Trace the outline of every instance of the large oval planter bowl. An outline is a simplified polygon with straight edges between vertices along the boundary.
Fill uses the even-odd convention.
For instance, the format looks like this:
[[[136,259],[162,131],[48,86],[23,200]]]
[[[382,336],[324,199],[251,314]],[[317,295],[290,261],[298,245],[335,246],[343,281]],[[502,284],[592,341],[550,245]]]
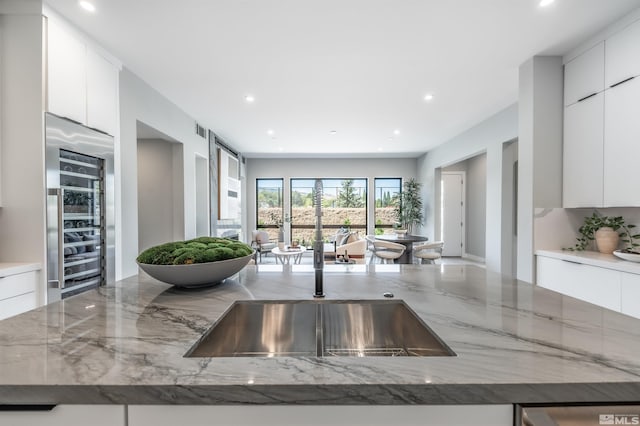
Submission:
[[[145,264],[137,262],[139,267],[150,276],[158,280],[175,286],[188,288],[210,286],[220,284],[227,278],[237,273],[241,270],[250,262],[255,253],[246,256],[213,262],[175,265],[165,265]]]

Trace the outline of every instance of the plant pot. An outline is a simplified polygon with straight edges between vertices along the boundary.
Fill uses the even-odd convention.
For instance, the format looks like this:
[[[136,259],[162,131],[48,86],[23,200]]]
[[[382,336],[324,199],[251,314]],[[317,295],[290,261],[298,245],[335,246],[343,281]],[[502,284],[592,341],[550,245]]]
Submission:
[[[617,249],[619,241],[619,234],[610,227],[602,227],[595,232],[595,237],[598,250],[602,253],[611,254]]]

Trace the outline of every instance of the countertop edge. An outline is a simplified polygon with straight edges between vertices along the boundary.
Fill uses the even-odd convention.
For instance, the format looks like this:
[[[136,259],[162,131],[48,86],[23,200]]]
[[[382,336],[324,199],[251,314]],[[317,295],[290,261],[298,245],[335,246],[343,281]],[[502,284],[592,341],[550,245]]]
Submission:
[[[640,274],[640,263],[623,260],[611,254],[607,254],[591,251],[577,251],[555,250],[537,250],[533,253],[537,256],[540,256],[575,262],[587,265],[595,266],[633,274]]]
[[[193,405],[425,405],[545,403],[601,403],[640,402],[640,382],[577,383],[464,384],[370,384],[332,385],[146,385],[136,386],[114,385],[0,385],[0,404],[13,405],[54,404]]]

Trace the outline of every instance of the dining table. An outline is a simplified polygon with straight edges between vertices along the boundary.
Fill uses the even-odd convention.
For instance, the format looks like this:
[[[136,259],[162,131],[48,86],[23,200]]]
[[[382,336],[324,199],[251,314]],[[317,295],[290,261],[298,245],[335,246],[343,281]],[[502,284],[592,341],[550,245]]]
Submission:
[[[423,242],[428,241],[427,237],[415,235],[405,234],[392,234],[385,234],[374,237],[379,240],[397,243],[405,245],[405,250],[403,254],[399,258],[395,260],[395,263],[406,264],[413,264],[413,244],[417,242]]]

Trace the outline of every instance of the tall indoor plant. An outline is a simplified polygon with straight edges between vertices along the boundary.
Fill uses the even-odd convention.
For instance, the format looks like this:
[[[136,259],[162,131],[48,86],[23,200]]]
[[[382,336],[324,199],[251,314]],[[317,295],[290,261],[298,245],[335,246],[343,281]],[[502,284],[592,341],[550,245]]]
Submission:
[[[414,226],[422,225],[423,221],[423,206],[420,191],[421,185],[415,178],[411,178],[403,183],[403,190],[396,199],[395,208],[396,217],[401,226],[406,229],[410,235],[414,229]]]

